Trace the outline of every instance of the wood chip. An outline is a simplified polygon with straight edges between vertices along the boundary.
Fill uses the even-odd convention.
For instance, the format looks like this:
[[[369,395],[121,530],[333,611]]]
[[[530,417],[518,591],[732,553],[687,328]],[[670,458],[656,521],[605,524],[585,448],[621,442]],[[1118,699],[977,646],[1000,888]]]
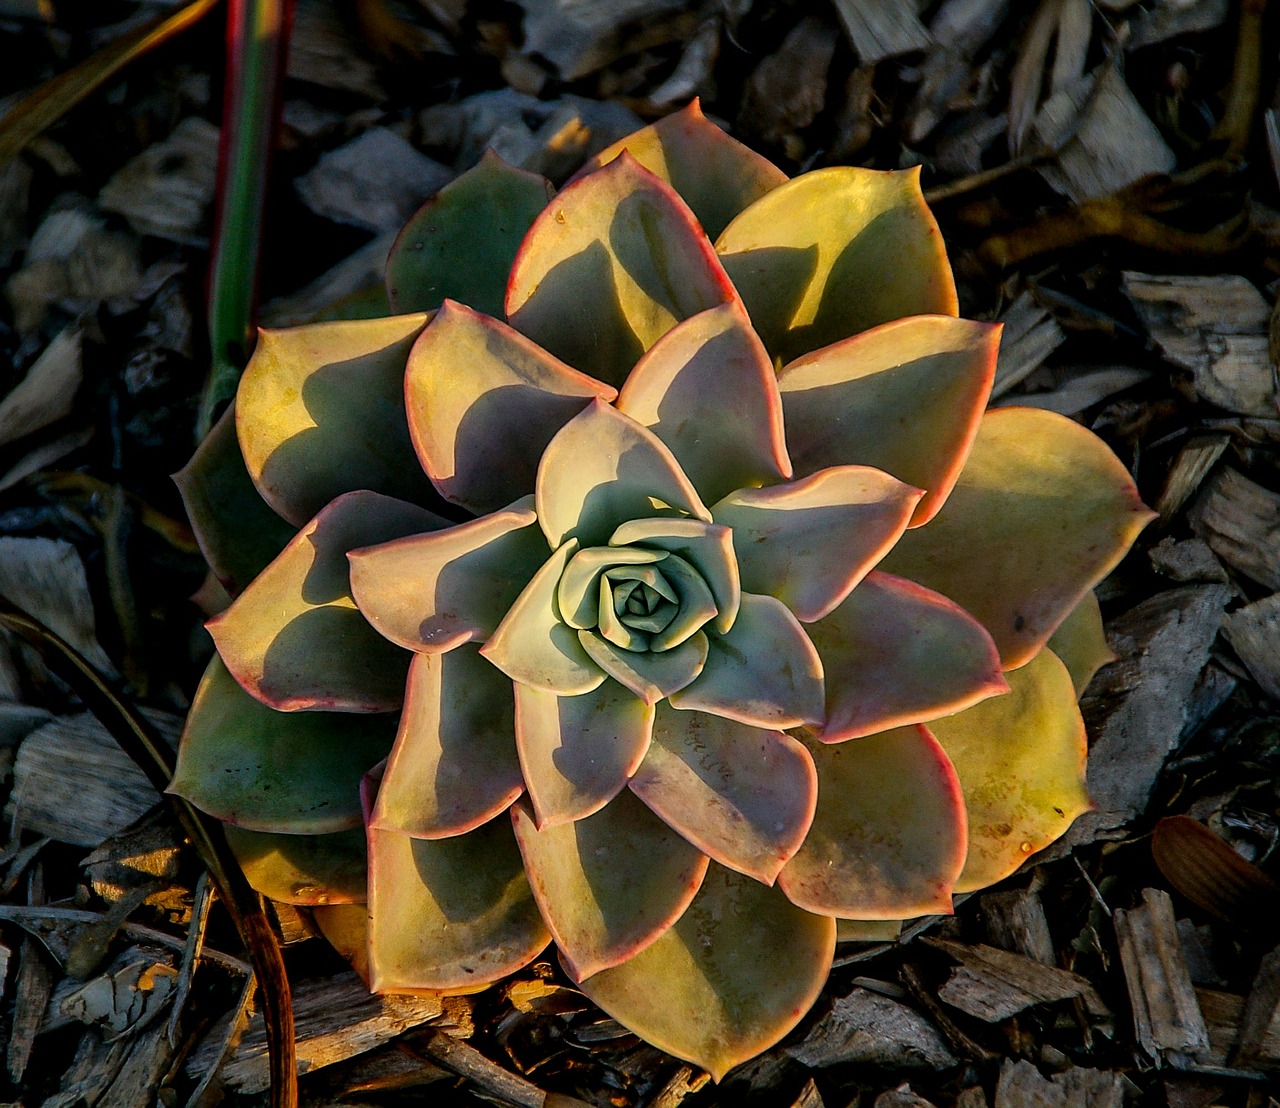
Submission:
[[[524,53],[543,57],[554,66],[563,80],[572,81],[604,67],[627,51],[637,23],[643,23],[686,7],[687,0],[517,0],[523,11]]]
[[[919,50],[927,50],[934,41],[918,17],[919,5],[913,0],[834,0],[837,11],[860,61],[867,66],[886,59]]]
[[[293,1000],[297,1029],[298,1073],[308,1073],[373,1049],[410,1029],[443,1015],[444,1007],[440,998],[431,994],[412,996],[375,996],[355,973],[346,973],[335,977],[303,982],[294,989]],[[260,1013],[254,1015],[240,1043],[231,1051],[219,1075],[226,1088],[245,1093],[263,1092],[270,1086],[264,1024]],[[185,1064],[188,1077],[200,1077],[216,1059],[226,1033],[227,1017],[213,1027]]]
[[[1224,636],[1264,692],[1273,699],[1280,700],[1280,592],[1241,608],[1227,616],[1223,626]]]
[[[838,39],[837,30],[816,16],[807,16],[792,28],[776,51],[765,57],[752,72],[744,92],[739,121],[745,130],[765,143],[783,146],[789,157],[800,158],[806,153],[802,140],[797,133],[811,124],[825,103],[828,76]]]
[[[14,158],[0,168],[0,265],[7,268],[25,243],[29,200],[34,171],[24,159]]]
[[[1171,469],[1156,506],[1162,521],[1167,523],[1198,489],[1225,451],[1231,439],[1227,435],[1194,436],[1183,445]]]
[[[72,328],[60,333],[49,345],[17,385],[0,402],[0,446],[39,430],[70,414],[83,377],[80,334]]]
[[[1280,1011],[1280,946],[1262,958],[1242,1010],[1238,1034],[1229,1059],[1231,1064],[1248,1066],[1255,1065],[1266,1057],[1270,1032]]]
[[[1011,0],[945,0],[931,20],[927,32],[934,43],[920,67],[920,81],[907,117],[907,140],[912,146],[922,141],[967,92],[969,85],[974,82],[971,60],[991,39],[1008,13]],[[1003,123],[991,138],[1004,130]]]
[[[1043,363],[1065,340],[1065,334],[1051,313],[1037,303],[1029,292],[1022,292],[996,321],[1003,324],[995,377],[991,397],[997,399],[1021,382]]]
[[[957,1064],[957,1060],[936,1028],[913,1008],[863,988],[855,988],[849,995],[835,999],[799,1043],[783,1048],[786,1054],[814,1070],[846,1063],[886,1066],[902,1070],[934,1070],[947,1069]]]
[[[110,835],[119,833],[161,800],[150,782],[90,713],[59,718],[35,731],[21,744],[15,764],[13,790],[5,813],[15,826],[83,847],[94,847]],[[171,738],[176,737],[180,721],[166,718],[161,724]]]
[[[1168,360],[1190,372],[1194,393],[1203,401],[1237,414],[1273,418],[1278,412],[1276,379],[1268,348],[1269,305],[1255,287],[1243,276],[1225,275],[1172,276],[1128,272],[1123,275],[1123,287],[1143,323]]]
[[[1079,1108],[1086,1105],[1090,1108],[1124,1108],[1126,1083],[1122,1074],[1076,1067],[1048,1078],[1043,1077],[1031,1062],[1006,1059],[1001,1068],[995,1095],[995,1108]]]
[[[881,1093],[874,1101],[873,1108],[935,1108],[932,1102],[917,1094],[912,1090],[909,1084],[905,1083],[895,1088]]]
[[[180,122],[168,138],[149,147],[129,162],[108,181],[97,196],[100,208],[123,215],[136,231],[189,245],[202,246],[206,244],[211,207],[216,183],[219,133],[218,128],[200,117],[189,117]]]
[[[397,231],[425,200],[451,179],[452,171],[419,152],[397,133],[385,127],[373,127],[342,147],[322,155],[315,167],[294,182],[298,193],[305,205],[320,217],[376,232]]]
[[[982,896],[981,905],[988,935],[993,945],[1001,949],[1017,953],[1047,966],[1056,966],[1056,956],[1044,908],[1038,893],[1030,889],[989,893]]]
[[[1137,1041],[1151,1057],[1158,1060],[1170,1052],[1196,1055],[1209,1047],[1208,1031],[1198,1005],[1179,938],[1171,898],[1163,890],[1148,888],[1143,890],[1143,904],[1130,910],[1117,909],[1114,914],[1114,924],[1134,1019]]]
[[[793,1101],[790,1108],[825,1108],[824,1102],[813,1078],[809,1078]]]
[[[1227,20],[1231,0],[1167,0],[1140,14],[1136,21],[1127,48],[1133,50],[1156,44],[1181,35],[1203,32],[1220,26]]]
[[[1188,586],[1160,593],[1122,615],[1108,627],[1108,642],[1119,659],[1098,673],[1081,703],[1093,739],[1088,765],[1088,788],[1097,808],[1079,818],[1061,841],[1050,849],[1050,856],[1060,856],[1072,846],[1112,836],[1146,808],[1148,798],[1167,757],[1178,745],[1186,719],[1186,705],[1216,637],[1231,593],[1228,587],[1217,584]]]
[[[1209,1043],[1206,1059],[1213,1064],[1225,1066],[1237,1040],[1245,1008],[1246,998],[1237,994],[1210,988],[1195,988],[1196,998],[1207,1027]],[[1266,1069],[1280,1068],[1280,1010],[1272,1018],[1259,1044],[1250,1060],[1251,1065]]]
[[[306,0],[296,6],[288,54],[288,78],[355,95],[372,102],[380,102],[386,100],[386,92],[378,81],[376,68],[369,56],[354,47],[361,40],[348,32],[340,20],[333,0]]]
[[[1228,566],[1273,591],[1280,590],[1280,560],[1273,555],[1280,546],[1280,495],[1255,483],[1233,468],[1225,466],[1206,482],[1200,495],[1189,510],[1188,519],[1193,529]]]
[[[1058,151],[1056,159],[1038,170],[1049,185],[1076,203],[1111,195],[1143,177],[1171,171],[1177,163],[1175,155],[1137,101],[1117,67],[1108,65],[1099,73],[1051,96],[1040,109],[1031,128],[1032,137],[1047,149]]]
[[[1179,541],[1168,535],[1148,552],[1150,563],[1155,571],[1172,580],[1180,583],[1201,582],[1227,583],[1228,578],[1225,570],[1207,543],[1197,537]]]
[[[54,981],[53,972],[35,938],[26,935],[19,950],[12,1019],[6,1049],[6,1065],[13,1083],[20,1085],[30,1059],[36,1036],[40,1028]],[[39,907],[45,900],[42,868],[37,865],[28,879],[28,904]]]
[[[264,326],[282,327],[311,322],[325,309],[350,296],[381,284],[388,254],[397,236],[398,231],[390,231],[376,238],[302,288],[269,301],[263,307],[260,314]]]
[[[76,649],[102,674],[115,676],[115,668],[96,638],[94,608],[83,565],[75,548],[66,541],[41,538],[0,537],[0,595],[39,619]]]
[[[959,963],[938,992],[938,998],[948,1004],[989,1024],[1004,1020],[1034,1005],[1080,997],[1091,1014],[1102,1017],[1110,1014],[1088,980],[1077,974],[1014,953],[983,945],[969,945],[945,939],[924,939],[927,944],[943,950]]]
[[[1078,374],[1071,377],[1060,387],[1046,392],[1024,393],[1005,402],[1052,411],[1064,415],[1075,415],[1121,392],[1146,381],[1153,375],[1148,371],[1132,367],[1117,366]]]

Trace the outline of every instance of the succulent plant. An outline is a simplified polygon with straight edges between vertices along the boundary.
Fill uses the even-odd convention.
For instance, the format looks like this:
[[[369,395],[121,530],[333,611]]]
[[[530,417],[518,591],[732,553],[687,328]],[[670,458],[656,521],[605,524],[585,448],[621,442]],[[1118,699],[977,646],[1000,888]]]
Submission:
[[[791,179],[709,123],[694,105],[603,152],[561,191],[490,156],[430,200],[403,231],[386,269],[391,316],[264,332],[229,413],[178,478],[207,557],[235,598],[208,626],[218,649],[192,705],[172,789],[223,821],[252,881],[266,894],[308,905],[377,991],[474,989],[521,968],[554,940],[566,972],[604,1009],[648,1041],[720,1076],[790,1030],[818,997],[838,938],[951,907],[952,895],[1001,880],[1088,809],[1078,691],[1107,656],[1093,587],[1119,560],[1150,517],[1123,466],[1093,434],[1066,418],[1026,407],[987,411],[999,328],[962,319],[938,229],[910,172],[829,167]]]

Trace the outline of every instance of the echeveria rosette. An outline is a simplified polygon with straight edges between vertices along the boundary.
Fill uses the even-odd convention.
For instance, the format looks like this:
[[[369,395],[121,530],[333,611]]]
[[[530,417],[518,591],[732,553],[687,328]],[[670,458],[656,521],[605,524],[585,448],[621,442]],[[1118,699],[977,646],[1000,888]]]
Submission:
[[[340,948],[352,947],[361,774],[388,755],[364,784],[369,922],[359,967],[378,991],[475,989],[524,965],[554,939],[566,970],[604,1009],[651,1042],[720,1075],[781,1037],[808,1009],[826,977],[839,919],[866,928],[949,908],[952,894],[999,881],[1088,807],[1078,691],[1107,656],[1092,592],[1149,517],[1122,466],[1094,436],[1065,418],[1022,408],[985,413],[999,331],[961,319],[939,235],[913,174],[832,168],[791,180],[707,122],[694,106],[607,150],[561,192],[488,156],[405,228],[388,273],[398,317],[271,332],[251,362],[229,421],[183,475],[184,494],[214,567],[242,593],[211,626],[220,652],[193,707],[173,788],[229,823],[259,888],[318,908]],[[262,565],[263,527],[241,557],[224,520],[244,505],[249,483],[296,535],[246,588],[246,568]]]

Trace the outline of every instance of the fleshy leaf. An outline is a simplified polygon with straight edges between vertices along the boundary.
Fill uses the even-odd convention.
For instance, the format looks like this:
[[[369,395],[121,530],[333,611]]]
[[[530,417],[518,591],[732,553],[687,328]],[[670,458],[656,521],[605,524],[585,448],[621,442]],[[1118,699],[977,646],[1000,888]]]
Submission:
[[[812,821],[818,783],[811,756],[798,741],[780,732],[762,729],[704,713],[680,711],[659,704],[650,750],[630,783],[630,789],[672,827],[717,862],[771,885],[782,867],[798,849]]]
[[[464,835],[434,840],[414,838],[395,832],[370,829],[369,932],[370,987],[377,993],[422,989],[452,989],[494,982],[530,962],[551,940],[533,898],[509,821],[497,818]]]
[[[954,712],[1007,690],[996,648],[982,625],[947,598],[900,578],[876,571],[868,576],[832,614],[806,628],[823,662],[826,679],[826,722],[820,733],[824,742],[839,742],[904,725],[923,722]]]
[[[512,818],[533,893],[571,976],[578,981],[623,962],[651,944],[683,914],[702,882],[709,860],[636,800],[624,794],[593,815],[576,822],[540,830],[526,801],[512,807]]]
[[[385,263],[387,294],[393,310],[400,313],[435,309],[449,297],[493,316],[502,314],[506,280],[521,240],[555,192],[550,183],[542,176],[511,166],[489,149],[477,164],[433,195],[403,227]]]
[[[795,482],[762,489],[740,489],[713,506],[713,519],[732,528],[743,589],[777,597],[804,622],[820,619],[836,607],[889,550],[906,529],[921,492],[882,472],[865,466],[841,466],[822,470]]]
[[[516,715],[515,734],[523,776],[541,829],[587,817],[607,804],[623,789],[649,748],[654,710],[613,680],[605,680],[597,689],[580,695],[563,697],[516,683],[515,690]]]
[[[709,647],[707,634],[700,631],[673,648],[660,652],[622,650],[593,631],[578,631],[578,636],[587,653],[603,671],[630,690],[646,704],[650,705],[693,682],[706,663]]]
[[[247,692],[279,711],[292,711],[317,708],[357,712],[392,711],[401,704],[408,656],[377,633],[354,606],[346,553],[355,548],[445,526],[446,522],[425,509],[372,492],[345,493],[318,514],[227,610],[206,624],[226,665]]]
[[[435,495],[414,454],[405,413],[403,382],[406,357],[429,316],[418,314],[375,320],[314,324],[282,330],[263,330],[240,384],[235,404],[238,439],[250,477],[264,500],[288,521],[300,527],[336,497],[348,491],[369,490],[411,501],[423,501]]]
[[[717,1082],[735,1065],[769,1048],[793,1028],[813,1004],[825,982],[834,952],[836,921],[798,909],[780,892],[743,875],[712,864],[697,897],[676,924],[636,957],[581,982],[582,991],[615,1019],[658,1048],[708,1070]]]
[[[550,553],[532,510],[532,497],[527,497],[504,510],[467,523],[352,551],[349,556],[352,592],[363,616],[384,637],[404,648],[422,652],[447,652],[462,642],[487,640]]]
[[[599,666],[594,663],[579,641],[577,632],[561,621],[555,598],[556,588],[567,564],[577,550],[578,542],[570,540],[554,552],[521,593],[481,651],[487,659],[518,683],[566,696],[578,695],[596,689],[605,678]]]
[[[322,835],[288,835],[264,833],[226,824],[223,828],[227,841],[252,887],[269,898],[291,904],[308,906],[363,903],[366,895],[367,853],[364,830],[358,829]]]
[[[679,321],[738,296],[695,218],[673,189],[624,153],[610,164],[563,189],[535,221],[515,258],[506,295],[506,313],[512,325],[567,363],[612,385],[620,385],[643,352]]]
[[[219,419],[183,469],[173,476],[201,551],[216,576],[234,597],[277,556],[297,530],[278,515],[261,499],[247,471],[236,436],[233,405]]]
[[[969,821],[969,855],[955,892],[979,890],[1013,873],[1025,859],[1063,835],[1075,818],[1091,808],[1085,785],[1086,735],[1069,672],[1057,657],[1046,648],[1027,664],[1007,674],[1011,691],[958,714],[931,722],[929,727],[954,764],[962,788]]]
[[[596,626],[600,609],[600,577],[608,568],[625,565],[651,565],[665,560],[668,552],[638,548],[622,549],[611,547],[592,547],[578,551],[568,563],[557,588],[557,602],[561,617],[568,625],[577,629],[586,629]]]
[[[592,172],[616,159],[625,149],[643,167],[671,185],[690,207],[710,239],[714,239],[734,217],[770,190],[786,182],[788,176],[763,157],[732,138],[704,116],[697,98],[681,111],[665,117],[610,146],[587,162],[580,175]]]
[[[837,918],[837,942],[894,942],[898,940],[901,930],[902,920],[858,920]]]
[[[447,499],[477,513],[493,511],[533,490],[538,460],[553,436],[594,398],[614,400],[616,390],[574,370],[507,325],[448,300],[413,345],[408,357],[404,386],[409,429],[422,464],[438,490]]]
[[[610,546],[623,547],[634,545],[639,548],[661,550],[679,555],[696,568],[710,591],[717,610],[713,626],[721,633],[728,631],[736,618],[740,600],[740,582],[737,561],[734,553],[732,533],[728,527],[691,519],[658,519],[633,520],[621,525],[609,539]]]
[[[627,379],[618,399],[617,408],[651,430],[671,451],[703,499],[709,503],[743,487],[770,484],[792,476],[783,433],[783,413],[771,360],[753,331],[741,304],[735,301],[712,308],[677,324],[643,355]]]
[[[478,648],[467,644],[444,654],[419,654],[411,664],[399,729],[370,820],[371,826],[425,838],[437,838],[465,833],[503,812],[522,791],[523,784],[515,749],[514,728],[514,696],[510,680],[478,654]]]
[[[175,775],[167,791],[180,795],[215,818],[252,830],[300,835],[325,834],[349,829],[360,825],[359,781],[364,773],[386,755],[394,735],[396,717],[387,715],[365,716],[323,712],[286,713],[267,708],[242,690],[216,655],[207,669],[194,698],[179,750]]]
[[[1116,456],[1094,434],[1065,417],[1040,409],[1009,407],[986,413],[968,461],[942,511],[926,526],[907,532],[885,559],[881,568],[942,592],[980,620],[995,639],[1005,669],[1017,668],[1033,657],[1076,605],[1122,558],[1142,528],[1156,516],[1142,504],[1132,480]]]
[[[667,652],[683,644],[712,619],[718,613],[710,588],[693,566],[678,555],[670,555],[656,568],[664,580],[676,593],[677,610],[672,620],[662,629],[652,634],[649,646],[651,652]]]
[[[834,167],[813,171],[773,189],[734,219],[716,241],[716,250],[768,350],[780,364],[890,320],[921,314],[957,315],[958,302],[940,231],[920,192],[918,168],[894,173],[854,167]]]
[[[1116,655],[1109,646],[1104,631],[1100,607],[1096,594],[1090,590],[1049,638],[1047,645],[1064,664],[1071,675],[1077,698],[1081,696],[1098,670],[1116,660]]]
[[[821,724],[824,716],[823,663],[803,627],[782,602],[768,596],[743,593],[737,620],[728,634],[708,636],[709,650],[704,668],[691,684],[669,696],[673,708],[694,709],[754,726],[779,729]]]
[[[941,315],[925,315],[886,323],[788,363],[778,372],[789,445],[797,474],[803,476],[831,465],[854,463],[876,467],[926,492],[914,511],[913,527],[932,519],[947,497],[967,457],[989,398],[999,344],[1000,327]]]
[[[667,447],[653,433],[604,402],[596,400],[555,435],[541,459],[537,474],[536,503],[538,519],[551,545],[556,547],[573,537],[584,547],[602,546],[620,525],[630,520],[689,515],[710,523],[710,514]]]
[[[783,867],[777,882],[792,902],[812,912],[861,919],[894,919],[932,913],[950,913],[952,888],[964,864],[966,849],[966,817],[957,776],[941,747],[923,726],[899,728],[834,746],[808,742],[818,775],[818,803],[812,826],[797,854]]]
[[[369,984],[367,906],[362,904],[317,905],[310,910],[319,931],[340,957],[347,961],[365,983]]]

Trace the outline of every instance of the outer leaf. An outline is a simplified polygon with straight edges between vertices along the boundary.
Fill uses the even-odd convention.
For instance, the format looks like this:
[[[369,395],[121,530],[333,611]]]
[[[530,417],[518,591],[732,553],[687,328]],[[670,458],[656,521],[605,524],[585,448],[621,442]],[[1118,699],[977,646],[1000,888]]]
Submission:
[[[377,320],[315,324],[284,330],[264,330],[242,379],[236,399],[237,430],[247,469],[262,498],[284,518],[300,527],[335,497],[349,491],[366,489],[409,500],[421,500],[432,495],[430,485],[415,459],[404,409],[403,380],[405,361],[413,342],[430,317],[420,314]]]
[[[553,553],[521,593],[497,629],[481,649],[482,655],[518,683],[565,696],[579,695],[597,688],[606,677],[579,642],[577,633],[560,619],[555,597],[557,586],[566,566],[577,549],[577,541],[570,540]]]
[[[813,912],[857,919],[894,919],[932,913],[951,913],[951,890],[964,864],[966,849],[966,819],[959,783],[947,755],[924,727],[900,728],[835,746],[808,742],[818,773],[818,803],[811,830],[797,853],[784,867],[777,881],[791,901]]]
[[[498,818],[465,835],[436,840],[417,839],[391,831],[370,830],[369,951],[370,986],[376,993],[421,989],[451,989],[493,982],[529,963],[545,946],[550,937],[537,911],[509,823]]]
[[[249,477],[236,437],[234,409],[229,407],[183,468],[174,477],[201,550],[214,573],[233,596],[240,591],[273,560],[297,530],[280,517],[262,500]]]
[[[251,830],[302,835],[330,833],[350,829],[360,824],[359,781],[366,770],[385,756],[394,734],[394,717],[313,712],[284,714],[264,706],[241,689],[216,656],[204,675],[189,712],[174,776],[167,791],[181,796],[216,818]]]
[[[358,829],[323,835],[286,835],[257,832],[226,823],[223,832],[253,889],[274,900],[305,906],[363,903],[366,893],[366,844],[364,830]]]
[[[752,329],[742,305],[734,300],[680,322],[645,353],[627,379],[618,400],[618,408],[649,429],[670,449],[705,501],[712,502],[739,488],[775,483],[792,475],[783,434],[783,416],[776,377],[767,353]]]
[[[353,548],[443,526],[446,522],[425,509],[374,493],[361,491],[342,495],[308,523],[230,608],[206,624],[226,665],[247,692],[280,711],[321,708],[369,713],[396,709],[401,704],[408,657],[374,631],[354,605],[346,555]]]
[[[433,195],[402,229],[387,258],[386,271],[387,296],[395,313],[425,311],[439,307],[447,298],[465,303],[488,315],[502,314],[506,280],[522,238],[554,194],[552,184],[540,176],[510,165],[489,149],[477,164]]]
[[[672,649],[660,652],[634,651],[620,649],[593,631],[578,631],[578,636],[586,652],[603,671],[630,690],[646,704],[651,705],[688,685],[702,671],[707,659],[709,647],[707,635],[701,630]]]
[[[1116,659],[1117,655],[1110,649],[1105,636],[1100,608],[1095,592],[1089,591],[1048,640],[1048,646],[1065,665],[1071,675],[1077,698],[1081,696],[1098,670]]]
[[[553,548],[573,537],[584,547],[602,546],[621,524],[634,520],[687,514],[710,523],[710,515],[668,448],[647,429],[598,399],[557,433],[548,446],[537,470],[536,515]]]
[[[696,97],[685,109],[665,117],[610,146],[586,163],[579,177],[611,162],[625,150],[643,167],[671,185],[692,210],[709,237],[714,239],[734,217],[770,190],[787,181],[786,174],[758,154],[733,139],[704,116]]]
[[[625,786],[649,748],[654,710],[613,680],[605,680],[597,689],[580,695],[563,697],[516,683],[516,702],[515,737],[525,781],[540,830],[586,817],[607,805]]]
[[[933,517],[946,499],[968,455],[990,393],[998,351],[1000,327],[937,315],[894,320],[792,361],[778,372],[792,459],[801,477],[831,465],[855,463],[873,466],[927,492],[914,510],[913,527]]]
[[[896,942],[900,936],[902,920],[854,920],[837,918],[837,942]]]
[[[989,412],[983,419],[971,456],[944,508],[928,526],[907,533],[886,558],[882,568],[933,588],[959,603],[985,625],[999,648],[1006,670],[1026,663],[1092,587],[1120,561],[1142,528],[1156,516],[1143,505],[1127,471],[1100,439],[1071,420],[1044,410],[1011,407]]]
[[[824,717],[823,665],[818,653],[804,629],[783,603],[771,597],[744,593],[737,621],[727,634],[709,636],[709,650],[705,666],[693,683],[669,695],[673,708],[695,709],[750,725],[778,729],[821,724]]]
[[[652,1045],[707,1069],[718,1082],[730,1068],[773,1045],[795,1026],[816,999],[827,975],[835,948],[835,920],[807,913],[791,904],[781,892],[723,868],[712,865],[697,897],[677,923],[637,957],[585,980],[580,987],[599,1006]]]
[[[659,519],[635,520],[622,524],[609,539],[610,546],[622,547],[634,545],[641,548],[667,551],[683,558],[698,571],[710,591],[717,610],[713,626],[721,633],[728,631],[736,618],[740,600],[739,570],[733,548],[732,533],[729,528],[692,519]]]
[[[411,664],[399,730],[369,822],[374,827],[425,838],[439,838],[468,832],[507,809],[523,789],[514,736],[514,702],[511,681],[480,656],[476,647],[467,644],[445,654],[419,654]]]
[[[812,821],[817,795],[817,780],[812,759],[800,743],[781,732],[761,729],[700,712],[681,712],[659,704],[653,744],[630,784],[631,790],[673,828],[721,864],[770,885],[784,864],[798,849]]]
[[[899,578],[876,572],[868,576],[831,615],[807,627],[826,672],[826,722],[820,733],[824,742],[837,742],[949,714],[1007,690],[998,655],[990,636],[973,617],[943,596]]]
[[[349,553],[351,589],[362,614],[381,635],[409,650],[435,653],[450,650],[462,642],[483,641],[490,636],[549,553],[532,508],[532,497],[527,497],[504,510],[470,522],[353,551]]]
[[[556,432],[596,397],[613,401],[617,391],[572,369],[510,327],[451,300],[442,307],[411,349],[405,376],[405,393],[410,432],[424,468],[444,497],[478,514],[495,510],[532,491],[539,458]]]
[[[366,905],[362,903],[316,906],[311,909],[311,915],[324,938],[342,959],[348,962],[367,986],[370,979],[368,959],[368,925]]]
[[[1086,737],[1069,672],[1047,648],[1023,667],[1007,674],[1011,692],[929,725],[958,773],[969,818],[969,856],[955,891],[962,892],[983,888],[1015,871],[1024,860],[1062,835],[1078,815],[1091,808],[1085,785]]]
[[[694,216],[671,188],[625,153],[603,169],[566,187],[534,222],[516,257],[506,295],[506,310],[510,323],[564,361],[612,385],[620,385],[641,354],[679,321],[737,296]]]
[[[779,598],[804,622],[820,619],[836,607],[896,542],[908,524],[921,492],[878,470],[862,466],[843,466],[823,470],[796,482],[764,489],[743,489],[728,496],[712,507],[713,518],[733,530],[743,589]]]
[[[920,193],[918,169],[887,173],[850,166],[812,171],[772,190],[736,218],[717,239],[716,249],[757,330],[773,357],[783,363],[882,323],[918,314],[957,315],[956,293],[940,232]]]
[[[704,879],[709,860],[633,798],[624,794],[596,814],[577,822],[539,831],[529,806],[521,801],[512,808],[512,819],[533,893],[571,976],[579,981],[631,958],[651,944],[683,914]]]

